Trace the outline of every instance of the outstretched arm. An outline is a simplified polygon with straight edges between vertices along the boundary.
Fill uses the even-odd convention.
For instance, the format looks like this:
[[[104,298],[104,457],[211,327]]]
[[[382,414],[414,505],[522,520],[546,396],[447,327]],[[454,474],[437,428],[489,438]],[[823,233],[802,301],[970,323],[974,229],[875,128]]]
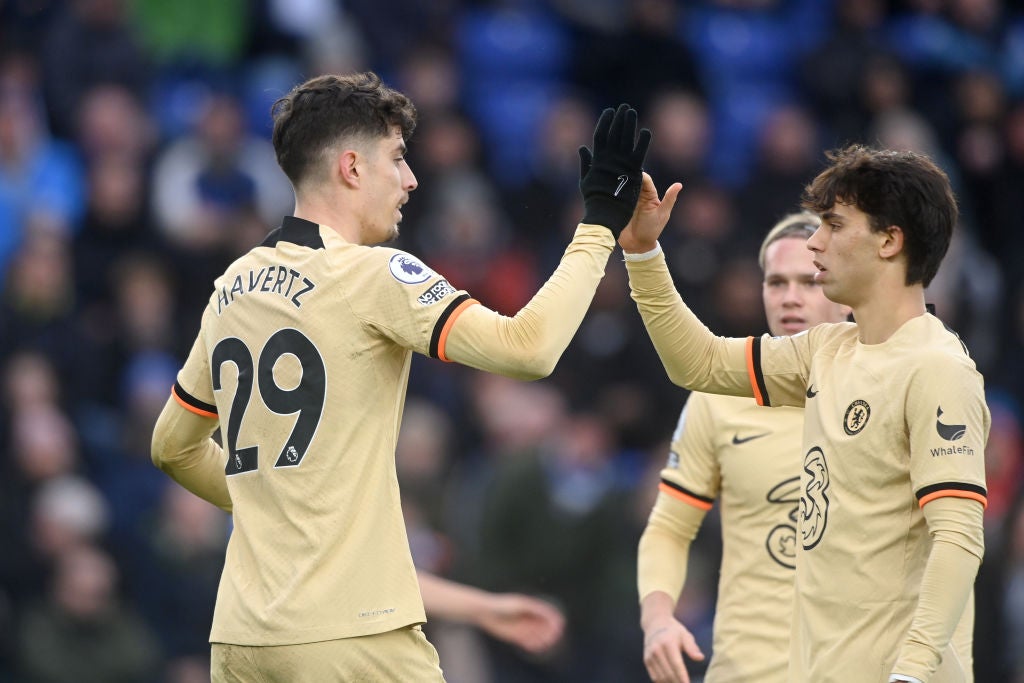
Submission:
[[[602,277],[616,237],[633,216],[641,186],[643,162],[652,136],[646,129],[637,130],[636,111],[624,104],[615,111],[608,109],[603,112],[595,129],[592,152],[587,146],[580,149],[580,187],[584,203],[584,216],[556,271],[525,307],[512,317],[503,316],[482,306],[469,306],[452,323],[439,348],[439,357],[481,369],[523,379],[536,379],[550,374],[581,323]]]
[[[632,297],[636,302],[645,326],[671,381],[679,386],[708,392],[744,396],[754,396],[748,368],[747,340],[715,337],[686,306],[676,290],[657,240],[669,218],[681,187],[678,183],[672,185],[660,199],[651,176],[644,174],[639,201],[633,217],[618,239],[624,250]]]
[[[418,570],[421,592],[426,612],[431,616],[474,625],[495,638],[513,644],[531,653],[539,653],[549,649],[560,640],[564,627],[564,618],[561,612],[548,602],[519,593],[493,593],[441,578],[422,570]]]

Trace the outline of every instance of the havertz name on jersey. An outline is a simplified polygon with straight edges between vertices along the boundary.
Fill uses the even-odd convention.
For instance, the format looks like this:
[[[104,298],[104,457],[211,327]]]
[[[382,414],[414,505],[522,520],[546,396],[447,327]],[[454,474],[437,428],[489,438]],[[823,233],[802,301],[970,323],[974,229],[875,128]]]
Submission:
[[[240,296],[250,292],[276,294],[288,299],[297,309],[302,306],[301,297],[315,288],[315,283],[297,270],[283,266],[271,265],[258,270],[250,269],[245,277],[243,274],[236,275],[230,289],[224,284],[217,296],[217,311],[218,317],[235,299],[236,295]],[[301,280],[301,285],[296,287],[296,280]]]

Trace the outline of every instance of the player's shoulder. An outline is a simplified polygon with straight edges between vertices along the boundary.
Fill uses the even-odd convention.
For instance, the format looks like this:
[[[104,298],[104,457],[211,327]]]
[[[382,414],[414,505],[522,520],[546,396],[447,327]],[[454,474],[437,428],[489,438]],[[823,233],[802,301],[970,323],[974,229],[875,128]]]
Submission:
[[[962,366],[974,369],[975,365],[967,346],[954,330],[932,314],[928,313],[911,321],[901,331],[901,348],[910,363],[919,366]]]
[[[792,336],[795,340],[804,335],[816,346],[831,345],[838,345],[855,342],[858,336],[858,328],[855,322],[838,322],[836,323],[821,323],[805,331]]]
[[[959,387],[959,391],[972,395],[976,392],[983,392],[984,381],[965,345],[956,333],[940,320],[929,314],[916,321],[910,340],[905,338],[901,346],[901,353],[896,360],[904,367],[909,379],[908,387],[933,387],[940,385]]]
[[[764,335],[762,339],[767,339],[770,344],[784,346],[791,345],[801,348],[808,349],[813,352],[821,349],[849,343],[857,339],[857,324],[846,322],[840,323],[821,323],[792,335],[772,336]]]

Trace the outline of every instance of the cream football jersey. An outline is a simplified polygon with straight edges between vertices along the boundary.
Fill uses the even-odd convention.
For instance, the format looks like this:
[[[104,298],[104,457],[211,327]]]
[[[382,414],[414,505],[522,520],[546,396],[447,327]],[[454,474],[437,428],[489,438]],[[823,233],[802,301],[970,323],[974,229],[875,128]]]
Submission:
[[[786,682],[789,650],[800,494],[800,464],[803,411],[793,407],[770,409],[758,406],[748,398],[695,393],[690,395],[673,438],[669,464],[661,473],[660,491],[706,511],[718,499],[722,523],[723,551],[713,635],[713,652],[706,678],[707,683]]]
[[[960,339],[930,313],[909,320],[883,344],[860,344],[855,324],[823,325],[791,338],[759,338],[751,341],[749,363],[756,399],[765,405],[805,405],[799,532],[801,556],[798,562],[791,678],[795,681],[858,683],[886,680],[911,624],[931,542],[921,508],[936,497],[952,496],[986,503],[984,453],[990,422],[981,378]],[[966,677],[950,644],[932,682],[961,681]]]
[[[910,319],[882,344],[861,345],[855,323],[825,324],[791,337],[736,339],[715,338],[683,303],[673,285],[661,253],[651,259],[627,262],[631,289],[644,323],[673,383],[704,391],[755,397],[761,405],[806,406],[802,450],[797,562],[790,681],[805,683],[852,683],[885,681],[908,634],[931,543],[921,506],[941,496],[964,499],[966,505],[986,504],[983,457],[990,421],[981,377],[958,337],[930,313]],[[943,652],[941,665],[929,681],[943,683],[969,678],[950,646]],[[976,548],[982,539],[970,538],[965,543]],[[966,639],[954,635],[953,641],[962,648]],[[960,623],[970,618],[968,606]]]
[[[330,229],[290,216],[265,242],[233,263],[215,284],[198,337],[174,388],[175,396],[188,410],[219,417],[234,519],[214,615],[211,641],[245,645],[295,644],[379,633],[426,620],[403,521],[394,458],[412,351],[439,357],[451,322],[472,300],[414,257],[392,248],[351,245]]]

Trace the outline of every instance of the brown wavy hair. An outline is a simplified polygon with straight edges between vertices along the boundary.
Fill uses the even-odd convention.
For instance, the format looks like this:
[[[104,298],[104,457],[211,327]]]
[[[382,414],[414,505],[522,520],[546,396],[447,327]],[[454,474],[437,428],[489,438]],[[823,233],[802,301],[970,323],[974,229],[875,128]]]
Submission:
[[[307,178],[322,159],[325,152],[343,138],[369,138],[387,136],[395,125],[400,127],[403,139],[408,140],[416,127],[417,111],[407,96],[383,84],[378,75],[370,71],[344,75],[324,75],[312,78],[297,86],[273,104],[271,111],[274,123],[272,139],[279,165],[296,187]]]
[[[855,144],[826,153],[831,165],[816,177],[804,190],[801,206],[820,215],[830,210],[838,203],[854,206],[868,216],[870,229],[878,233],[892,226],[900,226],[904,235],[904,251],[907,257],[906,284],[929,285],[947,251],[958,216],[958,207],[947,176],[929,157],[916,152],[877,149]]]

